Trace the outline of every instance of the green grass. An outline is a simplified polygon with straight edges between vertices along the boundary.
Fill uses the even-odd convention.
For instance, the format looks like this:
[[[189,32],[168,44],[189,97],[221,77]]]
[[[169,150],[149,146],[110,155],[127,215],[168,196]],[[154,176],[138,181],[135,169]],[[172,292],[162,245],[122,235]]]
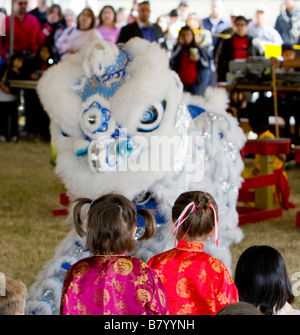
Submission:
[[[62,185],[54,173],[53,167],[49,164],[50,150],[48,143],[36,142],[21,142],[15,143],[1,144],[0,149],[0,224],[0,271],[11,277],[23,280],[29,289],[38,273],[46,262],[53,257],[54,249],[70,230],[70,226],[66,225],[63,217],[55,217],[52,212],[54,208],[59,208],[59,194],[64,190]]]
[[[38,274],[43,268],[47,261],[54,256],[55,247],[59,244],[69,231],[71,227],[65,223],[65,217],[57,217],[52,214],[53,209],[62,207],[59,203],[59,194],[64,191],[63,185],[54,173],[54,169],[50,164],[50,145],[42,142],[30,142],[22,141],[18,143],[0,143],[0,272],[14,278],[23,280],[28,288],[33,284]],[[278,249],[284,257],[290,277],[293,273],[300,272],[300,228],[296,228],[296,215],[297,209],[284,212],[282,217],[275,219],[253,224],[241,226],[245,236],[241,243],[231,245],[233,270],[240,254],[248,247],[255,244],[266,244]],[[300,209],[300,168],[296,167],[288,171],[291,190],[291,199]],[[300,309],[300,296],[297,296],[293,307]]]

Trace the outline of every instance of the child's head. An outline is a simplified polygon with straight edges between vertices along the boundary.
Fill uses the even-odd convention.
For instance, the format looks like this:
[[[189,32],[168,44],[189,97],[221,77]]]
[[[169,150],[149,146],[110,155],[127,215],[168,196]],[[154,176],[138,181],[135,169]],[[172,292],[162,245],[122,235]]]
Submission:
[[[25,314],[25,304],[27,292],[27,288],[23,282],[19,280],[15,280],[5,276],[5,295],[0,297],[0,315],[10,315]]]
[[[63,20],[63,16],[61,6],[57,4],[54,4],[50,6],[47,11],[47,20],[49,24],[54,24],[58,22]]]
[[[225,306],[220,310],[218,311],[217,315],[263,315],[259,310],[258,308],[251,304],[246,302],[240,302],[231,303]]]
[[[259,308],[263,314],[270,315],[279,310],[284,306],[286,302],[293,303],[294,297],[284,261],[280,253],[275,249],[269,246],[261,245],[263,246],[253,246],[245,250],[241,255],[237,263],[235,271],[235,284],[239,293],[239,300],[250,303]]]
[[[285,43],[281,45],[282,49],[282,53],[281,54],[285,61],[286,60],[290,60],[295,58],[296,56],[296,52],[292,44],[290,43]]]
[[[13,54],[10,59],[10,67],[18,70],[22,68],[24,64],[25,60],[25,55],[21,52],[17,52]]]
[[[185,45],[190,46],[195,46],[195,38],[193,30],[188,26],[187,25],[183,27],[182,27],[179,33],[178,37],[181,42]]]
[[[256,109],[251,110],[249,113],[249,124],[252,129],[255,133],[259,135],[263,133],[269,129],[269,116],[267,112],[263,109],[256,108]]]
[[[216,223],[215,218],[215,214],[218,215],[218,207],[213,197],[209,193],[198,191],[192,191],[183,193],[178,197],[173,206],[172,211],[172,219],[173,223],[175,223],[189,204],[194,204],[195,206],[191,207],[183,218],[184,221],[181,224],[176,237],[179,241],[183,238],[188,241],[192,241],[204,237],[208,237],[214,232]]]
[[[45,43],[41,45],[39,49],[39,53],[40,57],[43,62],[47,62],[50,57],[51,59],[52,54],[52,50],[50,45],[46,43]]]
[[[74,221],[74,225],[77,232],[81,237],[86,236],[86,251],[90,251],[94,254],[112,254],[120,252],[131,251],[134,249],[134,237],[136,229],[137,219],[137,213],[143,216],[145,223],[145,230],[144,235],[138,240],[144,240],[149,239],[154,235],[156,224],[154,217],[148,210],[140,210],[136,211],[134,204],[124,196],[116,194],[107,194],[100,197],[93,201],[86,198],[78,199],[73,211]],[[82,210],[84,205],[88,205],[86,230],[83,229],[83,222],[81,218]]]

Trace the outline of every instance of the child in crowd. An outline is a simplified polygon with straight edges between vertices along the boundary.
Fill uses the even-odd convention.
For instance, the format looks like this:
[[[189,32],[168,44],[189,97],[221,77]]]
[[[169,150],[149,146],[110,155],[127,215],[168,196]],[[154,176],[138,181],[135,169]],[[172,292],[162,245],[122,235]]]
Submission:
[[[172,51],[170,62],[171,68],[176,72],[177,72],[184,86],[184,91],[188,92],[195,95],[204,95],[211,78],[211,71],[209,67],[209,61],[208,57],[203,50],[199,47],[195,41],[194,31],[188,26],[181,27],[178,37],[178,41]]]
[[[118,315],[149,315],[168,314],[168,305],[165,290],[158,275],[146,264],[132,256],[128,256],[126,252],[134,250],[134,243],[138,213],[145,219],[145,234],[138,240],[145,240],[154,236],[156,223],[153,215],[145,209],[137,212],[133,203],[123,196],[115,194],[109,194],[100,197],[93,201],[85,198],[79,199],[74,208],[74,226],[79,235],[86,238],[86,251],[92,252],[93,256],[80,260],[69,269],[64,282],[61,303],[61,314],[80,315],[88,314],[97,315],[109,314]],[[84,224],[81,217],[85,206],[89,206],[87,213],[87,222],[86,229],[83,228]]]
[[[0,294],[0,315],[25,315],[25,306],[26,302],[27,290],[26,286],[23,282],[19,280],[15,280],[8,277],[4,277],[5,285],[4,290],[4,295]]]
[[[97,29],[103,37],[104,41],[109,41],[116,44],[120,33],[120,27],[117,27],[117,17],[115,9],[111,6],[109,5],[105,5],[101,10],[99,14],[99,25]]]
[[[19,90],[11,87],[10,80],[17,80],[24,79],[22,70],[25,60],[24,54],[20,52],[16,52],[11,57],[0,84],[0,142],[6,142],[10,140],[17,143],[19,134],[19,117],[18,108],[20,101]]]
[[[166,251],[151,258],[147,264],[158,273],[166,289],[169,305],[170,315],[214,315],[224,306],[230,303],[238,301],[238,292],[227,268],[222,262],[215,258],[204,252],[204,244],[209,237],[215,237],[216,244],[218,241],[217,212],[218,210],[217,205],[213,197],[208,193],[197,191],[192,191],[181,194],[177,199],[172,209],[172,231],[178,241],[177,246],[173,249]]]
[[[296,51],[291,43],[285,43],[281,45],[281,56],[282,60],[291,60],[296,58]],[[287,68],[281,67],[276,69],[276,73],[291,73],[295,72],[295,68]]]
[[[294,299],[291,284],[287,272],[284,260],[279,252],[275,249],[269,246],[261,245],[263,246],[252,246],[245,250],[241,255],[238,260],[235,271],[235,283],[238,290],[240,301],[248,302],[259,308],[264,315],[300,315],[300,311],[293,309],[291,305]]]

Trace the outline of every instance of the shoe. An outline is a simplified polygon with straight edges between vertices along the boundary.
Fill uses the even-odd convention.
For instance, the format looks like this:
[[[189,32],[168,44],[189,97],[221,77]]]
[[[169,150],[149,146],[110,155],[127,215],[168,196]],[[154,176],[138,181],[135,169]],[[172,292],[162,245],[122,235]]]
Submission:
[[[12,140],[10,141],[15,143],[19,141],[17,140],[19,140],[17,136],[14,136],[10,139]]]
[[[5,136],[1,135],[0,138],[0,143],[4,143],[7,142],[7,138],[6,140]]]

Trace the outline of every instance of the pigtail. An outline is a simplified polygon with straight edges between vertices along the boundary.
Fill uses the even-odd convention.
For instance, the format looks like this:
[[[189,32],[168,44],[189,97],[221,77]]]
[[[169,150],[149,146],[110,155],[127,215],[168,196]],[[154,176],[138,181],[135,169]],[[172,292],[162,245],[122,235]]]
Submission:
[[[141,209],[136,212],[142,216],[145,222],[145,231],[143,235],[137,240],[139,241],[143,241],[148,240],[153,237],[156,231],[156,221],[154,217],[154,216],[150,210],[142,209]]]
[[[81,198],[79,199],[78,199],[74,202],[77,202],[73,209],[73,219],[74,227],[77,233],[80,237],[82,237],[86,235],[86,233],[83,228],[84,224],[81,218],[82,207],[86,204],[91,204],[92,202],[93,201],[87,198]]]

